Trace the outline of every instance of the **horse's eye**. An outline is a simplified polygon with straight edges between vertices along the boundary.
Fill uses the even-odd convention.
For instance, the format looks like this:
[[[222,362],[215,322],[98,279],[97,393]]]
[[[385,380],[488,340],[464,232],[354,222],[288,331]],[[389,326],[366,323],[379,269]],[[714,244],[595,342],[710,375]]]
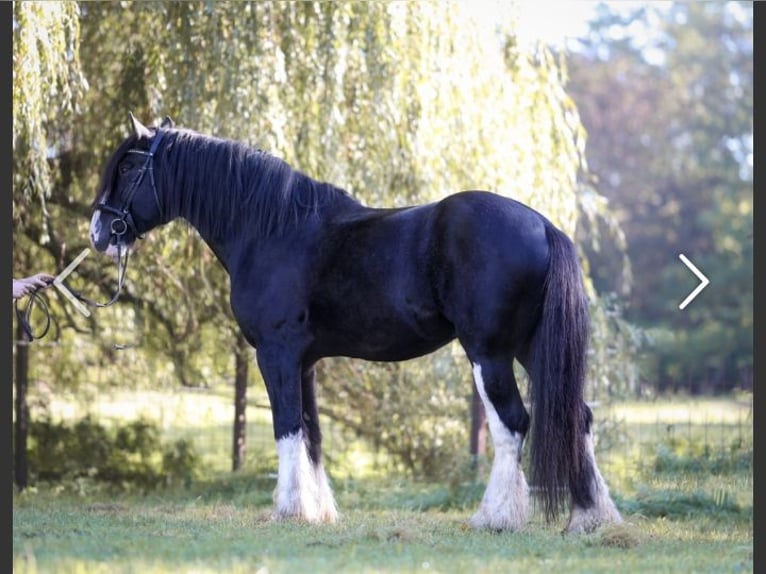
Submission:
[[[126,174],[130,169],[130,165],[128,164],[122,164],[121,166],[120,164],[119,170],[120,174]]]

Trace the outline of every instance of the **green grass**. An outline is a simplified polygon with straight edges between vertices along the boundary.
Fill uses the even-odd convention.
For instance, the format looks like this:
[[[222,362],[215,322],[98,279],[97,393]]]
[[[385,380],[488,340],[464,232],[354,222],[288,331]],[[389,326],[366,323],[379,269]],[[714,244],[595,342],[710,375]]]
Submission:
[[[617,421],[619,442],[597,456],[626,524],[589,535],[562,537],[563,521],[547,526],[537,514],[522,533],[475,532],[465,525],[484,493],[482,482],[449,485],[415,483],[402,477],[383,477],[362,470],[330,449],[330,472],[342,518],[337,525],[314,526],[270,520],[275,464],[273,441],[250,449],[250,466],[236,476],[228,472],[230,426],[222,423],[230,411],[229,402],[210,394],[189,399],[176,397],[162,407],[160,397],[141,403],[157,414],[171,439],[190,435],[210,463],[206,477],[188,487],[145,494],[106,495],[104,490],[84,480],[76,489],[39,485],[13,497],[13,556],[15,573],[125,573],[430,572],[753,572],[752,420],[745,403],[729,400],[694,401],[690,400],[658,401],[663,413],[637,402],[595,412],[598,421]],[[118,397],[88,408],[90,413],[130,418],[152,414],[124,406]],[[249,420],[260,429],[265,412],[256,411]],[[364,455],[362,448],[346,458]]]
[[[544,525],[536,517],[524,532],[499,534],[473,531],[465,526],[470,510],[439,511],[380,508],[355,509],[347,504],[355,499],[341,491],[338,496],[343,516],[337,525],[312,526],[271,520],[269,506],[243,503],[242,495],[234,494],[232,502],[224,499],[205,500],[176,492],[164,497],[83,500],[44,493],[17,496],[14,501],[13,551],[16,574],[40,572],[107,572],[111,573],[246,572],[546,572],[752,572],[752,522],[745,517],[708,515],[685,518],[648,518],[638,514],[625,515],[627,524],[590,535],[561,536],[562,524]]]

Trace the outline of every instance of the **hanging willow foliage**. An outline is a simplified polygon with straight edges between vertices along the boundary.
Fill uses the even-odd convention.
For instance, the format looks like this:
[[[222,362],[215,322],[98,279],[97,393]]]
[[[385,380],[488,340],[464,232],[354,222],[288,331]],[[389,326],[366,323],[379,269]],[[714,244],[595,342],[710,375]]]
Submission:
[[[28,202],[33,199],[39,200],[43,213],[50,193],[51,177],[48,162],[50,148],[60,144],[58,128],[62,119],[71,118],[82,90],[87,87],[79,66],[79,4],[72,2],[14,2],[13,13],[13,158],[14,187],[13,200],[14,226],[18,229],[24,225],[23,216],[25,212],[16,201]],[[45,241],[46,237],[44,233],[41,240]],[[43,232],[47,228],[43,222]]]
[[[103,55],[93,64],[98,83],[108,87],[109,125],[123,125],[125,112],[114,105],[136,106],[156,117],[168,114],[185,127],[251,142],[278,155],[313,177],[338,183],[371,205],[399,205],[435,199],[466,188],[490,189],[525,201],[544,212],[571,234],[576,222],[575,179],[580,166],[584,138],[574,106],[562,89],[561,67],[547,50],[502,50],[502,43],[513,43],[511,26],[492,40],[493,32],[475,20],[463,2],[361,3],[356,2],[148,3],[87,7],[84,26],[95,29],[87,35]],[[117,75],[132,82],[119,84],[108,73],[118,65]],[[132,73],[130,62],[140,65]]]

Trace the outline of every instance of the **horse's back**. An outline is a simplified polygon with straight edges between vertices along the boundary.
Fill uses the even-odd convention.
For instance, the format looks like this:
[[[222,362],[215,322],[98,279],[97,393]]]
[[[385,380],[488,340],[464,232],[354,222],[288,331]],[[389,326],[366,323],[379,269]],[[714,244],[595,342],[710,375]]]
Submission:
[[[436,233],[440,233],[443,238],[456,240],[467,256],[493,253],[512,243],[517,248],[516,252],[520,255],[545,259],[547,255],[547,242],[545,237],[546,219],[535,210],[515,200],[494,193],[483,191],[466,191],[449,196],[435,204]],[[478,253],[472,250],[481,248]],[[471,248],[470,253],[464,251]]]

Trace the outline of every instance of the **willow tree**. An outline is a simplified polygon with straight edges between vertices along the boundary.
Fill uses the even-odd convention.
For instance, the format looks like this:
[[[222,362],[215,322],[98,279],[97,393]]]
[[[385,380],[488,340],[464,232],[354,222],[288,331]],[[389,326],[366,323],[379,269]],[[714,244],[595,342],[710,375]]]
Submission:
[[[370,205],[389,206],[431,201],[464,189],[488,189],[514,197],[545,213],[571,236],[578,224],[578,180],[584,139],[576,110],[563,89],[563,67],[544,49],[527,50],[515,44],[512,13],[501,30],[483,28],[462,3],[423,2],[391,3],[327,2],[185,3],[83,3],[79,49],[90,88],[68,130],[72,142],[66,180],[55,200],[62,213],[83,213],[95,194],[99,167],[127,129],[125,118],[129,110],[147,122],[169,114],[180,126],[244,141],[276,154],[312,177],[339,185]],[[242,377],[243,343],[228,308],[228,278],[196,234],[178,222],[152,232],[132,263],[123,304],[101,313],[90,327],[99,339],[109,341],[125,335],[143,343],[129,356],[103,352],[93,361],[109,360],[154,382],[177,377],[189,384],[210,378]],[[401,364],[362,363],[336,359],[325,361],[320,371],[320,399],[324,414],[373,439],[399,455],[409,468],[433,474],[466,443],[466,416],[471,385],[462,356],[450,347],[429,357]],[[56,231],[61,240],[84,245],[86,218],[75,228],[62,221]],[[108,273],[87,259],[82,270],[108,293]]]
[[[12,204],[14,233],[13,275],[29,275],[42,269],[43,262],[38,259],[36,244],[48,242],[49,215],[47,205],[54,177],[48,164],[52,149],[61,144],[62,126],[75,110],[78,96],[84,85],[79,66],[79,16],[77,4],[18,2],[13,7],[13,178]],[[27,335],[18,324],[15,350],[15,442],[14,473],[17,486],[23,489],[28,484],[26,454],[28,414],[27,393],[29,358]]]
[[[63,126],[71,117],[77,106],[77,97],[85,85],[79,66],[79,12],[77,3],[18,2],[14,4],[13,19],[13,164],[14,188],[13,199],[14,225],[23,225],[28,213],[25,204],[34,200],[39,201],[44,215],[46,201],[50,194],[53,178],[48,161],[51,147],[59,144]]]

